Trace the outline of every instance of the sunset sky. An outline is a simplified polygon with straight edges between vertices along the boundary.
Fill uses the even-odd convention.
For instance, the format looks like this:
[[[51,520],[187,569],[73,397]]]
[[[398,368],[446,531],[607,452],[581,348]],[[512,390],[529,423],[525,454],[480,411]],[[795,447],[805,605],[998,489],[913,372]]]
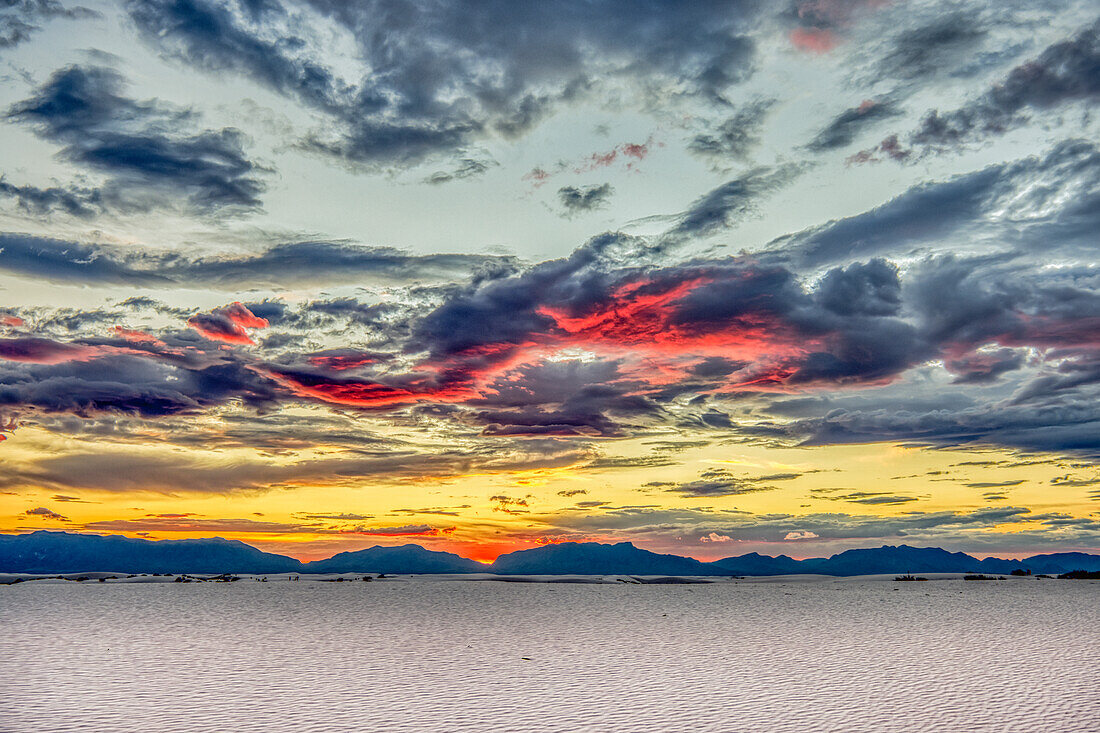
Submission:
[[[540,543],[570,540],[629,541],[648,549],[710,559],[753,552],[809,557],[880,544],[934,545],[984,556],[1100,549],[1100,21],[1094,1],[794,0],[728,2],[327,0],[15,0],[0,9],[0,532],[53,529],[157,538],[223,536],[308,560],[378,544],[417,543],[483,560]]]

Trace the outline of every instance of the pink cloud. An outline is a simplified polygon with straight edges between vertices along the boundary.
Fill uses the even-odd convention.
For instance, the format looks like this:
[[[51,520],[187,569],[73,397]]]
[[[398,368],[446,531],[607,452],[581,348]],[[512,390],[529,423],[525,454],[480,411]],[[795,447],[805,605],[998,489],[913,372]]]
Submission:
[[[267,320],[256,316],[245,306],[239,302],[235,302],[225,307],[216,309],[207,314],[198,314],[187,320],[189,325],[207,338],[233,344],[243,344],[250,345],[255,343],[246,330],[265,328],[269,325]]]

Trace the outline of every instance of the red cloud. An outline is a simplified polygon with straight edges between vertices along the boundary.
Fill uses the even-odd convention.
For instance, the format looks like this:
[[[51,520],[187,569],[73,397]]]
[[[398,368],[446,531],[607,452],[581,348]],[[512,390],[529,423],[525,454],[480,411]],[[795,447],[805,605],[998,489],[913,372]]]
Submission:
[[[255,343],[245,329],[267,328],[268,320],[256,316],[240,302],[234,302],[228,306],[214,310],[207,314],[198,314],[187,320],[189,325],[207,338],[233,344],[243,344],[250,345]]]
[[[890,135],[877,145],[849,156],[846,160],[846,165],[881,162],[882,158],[878,157],[879,153],[898,161],[906,160],[911,154],[911,150],[904,149],[898,139],[897,135]]]
[[[584,159],[583,163],[574,170],[575,173],[581,173],[612,165],[621,155],[640,161],[645,159],[650,152],[653,142],[651,138],[643,143],[624,143],[617,146],[608,151],[592,153]],[[631,168],[634,163],[628,163],[627,167]]]
[[[11,328],[18,328],[26,324],[23,319],[16,316],[8,315],[0,316],[0,325],[2,325]]]
[[[127,329],[121,326],[115,326],[112,330],[117,336],[131,343],[142,344],[148,344],[156,346],[167,346],[164,342],[153,336],[142,331]]]
[[[85,361],[101,354],[102,350],[97,347],[73,344],[67,344],[36,337],[21,337],[23,338],[0,339],[0,359],[11,361],[42,364],[55,364],[73,361]]]
[[[336,349],[329,351],[316,353],[309,356],[308,361],[313,366],[338,371],[350,370],[377,363],[386,359],[386,355],[360,351],[352,349]]]
[[[522,180],[528,180],[533,181],[533,185],[537,188],[545,184],[552,174],[543,169],[536,167],[522,177]]]
[[[584,173],[611,166],[622,157],[634,159],[626,163],[626,170],[632,170],[637,162],[644,160],[651,153],[654,146],[663,147],[664,143],[655,143],[651,135],[645,142],[637,143],[630,142],[617,145],[609,150],[593,152],[585,156],[573,166],[572,172],[577,174]],[[538,166],[522,176],[522,180],[531,182],[535,188],[541,187],[552,177],[569,169],[569,164],[565,162],[560,162],[550,171]]]
[[[265,328],[270,324],[267,320],[256,316],[246,307],[239,302],[235,302],[220,311],[234,323],[241,327],[254,328]]]
[[[551,334],[551,341],[588,348],[608,347],[614,350],[626,350],[635,355],[661,357],[695,357],[711,354],[744,358],[758,358],[775,349],[801,351],[802,339],[777,317],[763,309],[749,309],[735,316],[708,322],[679,319],[677,311],[685,297],[715,281],[711,276],[701,275],[679,282],[655,282],[644,280],[625,284],[613,291],[611,299],[582,315],[572,317],[564,310],[544,306],[539,312],[553,320],[555,329]],[[653,382],[672,381],[672,374],[666,374],[664,379]]]
[[[271,378],[295,394],[329,403],[357,407],[383,407],[409,403],[422,399],[440,402],[456,402],[475,397],[477,393],[470,389],[470,378],[454,379],[436,384],[420,376],[403,386],[386,384],[378,381],[354,379],[334,379],[314,374],[284,371],[256,369],[260,373]]]
[[[548,307],[541,308],[539,312],[553,320],[558,330],[567,335],[569,340],[588,342],[592,341],[632,345],[644,342],[652,342],[653,338],[669,337],[667,330],[669,305],[707,279],[700,277],[688,281],[660,286],[647,282],[628,283],[614,291],[609,302],[602,304],[591,312],[581,316],[571,317],[565,310]]]

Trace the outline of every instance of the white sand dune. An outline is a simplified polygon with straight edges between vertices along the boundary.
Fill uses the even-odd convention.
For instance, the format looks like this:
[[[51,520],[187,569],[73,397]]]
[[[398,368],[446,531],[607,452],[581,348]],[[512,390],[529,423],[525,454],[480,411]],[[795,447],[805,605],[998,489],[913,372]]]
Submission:
[[[954,731],[1094,731],[1100,716],[1096,663],[1100,642],[1100,582],[1023,579],[974,583],[950,576],[923,583],[813,576],[726,580],[698,585],[636,585],[619,576],[526,578],[529,582],[492,582],[492,576],[399,577],[380,581],[319,582],[356,575],[304,576],[298,582],[283,576],[165,586],[173,577],[81,581],[41,580],[0,587],[0,615],[4,652],[0,657],[0,730],[27,733],[70,731],[188,733],[327,733],[369,731],[679,732],[764,731],[770,733]]]

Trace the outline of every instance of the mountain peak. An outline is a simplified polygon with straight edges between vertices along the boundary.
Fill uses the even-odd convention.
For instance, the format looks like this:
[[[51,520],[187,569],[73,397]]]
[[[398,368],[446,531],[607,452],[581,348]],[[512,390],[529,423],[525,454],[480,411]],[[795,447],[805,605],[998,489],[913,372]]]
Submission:
[[[1100,570],[1100,556],[1077,552],[1053,553],[1020,560],[983,559],[939,548],[902,545],[851,549],[828,557],[796,560],[784,555],[773,557],[754,552],[710,562],[638,548],[632,543],[567,542],[543,545],[501,555],[490,567],[452,553],[432,550],[411,542],[397,546],[375,545],[362,550],[340,552],[327,559],[302,564],[294,558],[268,553],[240,541],[221,538],[192,538],[177,540],[151,540],[47,530],[12,535],[0,534],[0,571],[48,574],[97,571],[141,573],[218,573],[346,572],[408,574],[429,573],[481,573],[559,575],[771,575],[811,573],[841,576],[908,573],[1007,573],[1019,568],[1037,573],[1060,573],[1075,570]]]

